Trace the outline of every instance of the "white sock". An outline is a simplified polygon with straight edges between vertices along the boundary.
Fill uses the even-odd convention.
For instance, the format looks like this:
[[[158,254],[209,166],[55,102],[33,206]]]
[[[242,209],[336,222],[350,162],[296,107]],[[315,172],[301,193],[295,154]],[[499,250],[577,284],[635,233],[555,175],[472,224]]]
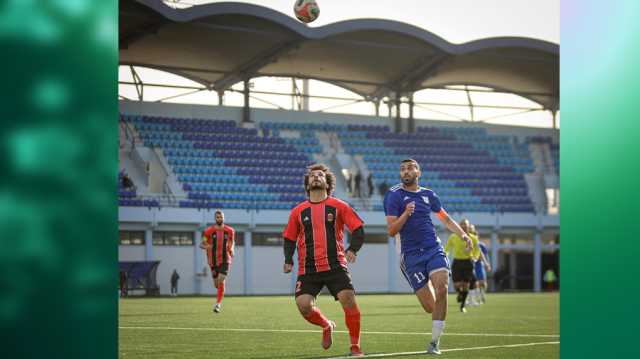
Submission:
[[[437,343],[444,329],[445,325],[445,321],[441,320],[433,320],[432,323],[432,341]]]

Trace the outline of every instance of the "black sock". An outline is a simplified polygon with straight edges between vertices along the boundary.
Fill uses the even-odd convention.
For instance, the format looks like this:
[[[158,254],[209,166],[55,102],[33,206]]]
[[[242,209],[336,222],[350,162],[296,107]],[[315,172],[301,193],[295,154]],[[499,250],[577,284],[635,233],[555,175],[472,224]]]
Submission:
[[[459,303],[461,301],[462,297],[462,290],[460,288],[456,288],[457,294],[458,292],[457,297],[457,302]]]
[[[461,301],[461,308],[464,308],[466,299],[468,295],[469,291],[467,290],[465,290],[460,293],[462,294]]]

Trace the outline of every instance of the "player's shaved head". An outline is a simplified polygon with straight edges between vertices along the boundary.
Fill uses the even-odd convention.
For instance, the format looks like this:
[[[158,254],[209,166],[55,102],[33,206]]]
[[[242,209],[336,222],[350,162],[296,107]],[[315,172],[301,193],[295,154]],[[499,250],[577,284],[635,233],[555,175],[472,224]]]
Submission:
[[[222,225],[224,221],[224,213],[220,210],[216,210],[214,214],[215,220],[217,225]]]

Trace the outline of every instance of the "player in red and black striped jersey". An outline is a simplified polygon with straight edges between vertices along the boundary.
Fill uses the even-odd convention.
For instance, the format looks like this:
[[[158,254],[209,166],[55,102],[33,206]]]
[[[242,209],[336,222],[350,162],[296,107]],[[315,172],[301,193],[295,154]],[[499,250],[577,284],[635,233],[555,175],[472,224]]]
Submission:
[[[346,325],[349,331],[351,346],[351,356],[363,356],[360,346],[360,313],[355,297],[355,293],[348,270],[347,263],[355,263],[356,254],[363,244],[364,240],[363,222],[349,204],[331,196],[335,183],[335,177],[325,165],[318,164],[309,167],[304,178],[304,185],[309,199],[297,205],[291,212],[288,223],[284,231],[284,252],[285,256],[284,273],[292,272],[294,252],[297,248],[299,268],[295,291],[296,303],[301,314],[308,321],[323,328],[322,347],[328,349],[331,345],[335,323],[327,319],[315,305],[315,298],[325,285],[335,299],[341,303],[345,314]],[[352,235],[350,246],[345,251],[343,241],[343,229],[345,224]]]
[[[214,312],[219,313],[221,309],[221,303],[224,296],[225,284],[225,280],[231,265],[234,252],[235,230],[224,223],[224,213],[219,210],[215,212],[215,225],[207,227],[203,233],[202,241],[199,247],[207,251],[207,255],[208,263],[210,267],[215,288],[217,288],[217,301],[214,307]]]

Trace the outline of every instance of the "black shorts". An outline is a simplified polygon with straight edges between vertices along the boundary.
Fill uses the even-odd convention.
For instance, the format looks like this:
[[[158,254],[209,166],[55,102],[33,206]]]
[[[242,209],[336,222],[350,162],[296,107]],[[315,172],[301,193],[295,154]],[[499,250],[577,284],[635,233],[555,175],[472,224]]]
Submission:
[[[213,277],[213,278],[217,278],[219,274],[221,274],[228,275],[229,265],[228,263],[224,263],[217,266],[210,266],[211,270]]]
[[[452,278],[453,282],[471,282],[474,277],[474,268],[472,260],[469,259],[467,260],[454,259],[452,267]]]
[[[342,290],[347,289],[354,290],[350,275],[346,269],[340,268],[328,271],[301,275],[297,279],[295,291],[295,297],[304,294],[308,294],[317,297],[317,296],[325,285],[335,300],[338,300],[337,295]]]

